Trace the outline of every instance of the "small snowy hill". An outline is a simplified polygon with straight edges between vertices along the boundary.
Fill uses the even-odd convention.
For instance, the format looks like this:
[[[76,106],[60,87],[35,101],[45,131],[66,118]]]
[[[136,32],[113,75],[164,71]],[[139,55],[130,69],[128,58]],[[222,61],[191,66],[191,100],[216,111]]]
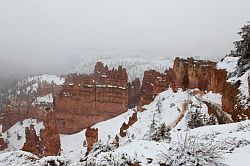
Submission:
[[[171,58],[162,56],[163,57],[156,57],[138,56],[130,57],[126,56],[122,57],[118,56],[105,56],[107,57],[95,58],[84,58],[84,59],[81,64],[70,70],[71,73],[77,72],[78,73],[93,73],[94,69],[94,66],[97,61],[101,61],[110,68],[115,67],[117,68],[120,64],[121,65],[125,68],[126,68],[128,75],[130,81],[136,78],[140,78],[141,81],[143,79],[144,71],[151,69],[158,70],[156,71],[164,72],[165,69],[170,68],[172,64],[170,59]]]
[[[172,161],[176,166],[182,162],[187,162],[186,166],[193,162],[197,162],[194,157],[187,156],[190,149],[185,148],[195,147],[190,151],[198,155],[202,152],[196,151],[197,148],[206,147],[208,152],[212,149],[216,155],[212,155],[218,162],[227,164],[231,166],[235,166],[239,160],[242,166],[248,166],[250,158],[250,121],[221,125],[213,125],[207,124],[198,128],[190,129],[188,124],[191,116],[197,109],[204,116],[209,117],[208,112],[208,108],[204,101],[221,106],[221,95],[210,92],[205,94],[197,90],[191,90],[183,91],[181,89],[175,93],[171,88],[158,95],[152,103],[144,106],[145,111],[136,113],[138,120],[131,126],[127,129],[125,138],[118,135],[123,122],[127,122],[134,112],[134,110],[130,110],[112,119],[101,122],[92,127],[98,128],[98,135],[100,142],[96,144],[85,162],[79,162],[85,155],[87,149],[84,142],[86,141],[85,130],[73,135],[61,135],[61,156],[57,157],[38,159],[30,154],[22,151],[7,152],[0,154],[0,164],[15,165],[18,163],[29,165],[38,165],[44,162],[53,161],[58,163],[63,162],[67,165],[84,165],[87,163],[94,163],[97,165],[109,165],[122,164],[132,162],[137,162],[143,165],[157,166],[162,162]],[[155,131],[164,122],[166,127],[171,129],[170,134],[170,140],[164,140],[154,141],[151,137],[153,117],[156,124]],[[10,129],[11,135],[9,142],[12,146],[12,150],[20,150],[23,140],[17,141],[15,131],[24,132],[24,126],[29,124],[29,120],[25,120],[23,125],[17,124]],[[119,147],[117,148],[112,145],[117,134],[119,138]],[[37,128],[41,128],[41,124],[33,122]],[[161,104],[159,113],[158,108],[159,100]],[[182,153],[178,147],[184,148]],[[7,138],[7,134],[3,133],[4,138]],[[179,157],[181,154],[181,160],[175,159]],[[184,147],[183,142],[186,142]]]

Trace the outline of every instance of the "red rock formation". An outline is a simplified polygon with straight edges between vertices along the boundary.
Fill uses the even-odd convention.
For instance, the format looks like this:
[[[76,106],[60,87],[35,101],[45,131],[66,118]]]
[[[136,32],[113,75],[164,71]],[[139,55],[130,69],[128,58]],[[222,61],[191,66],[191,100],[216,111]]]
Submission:
[[[52,82],[51,84],[44,81],[39,81],[38,84],[37,94],[35,95],[40,96],[45,96],[51,93],[53,94],[51,95],[54,95],[62,89],[62,86],[60,85],[56,85],[56,84]]]
[[[0,138],[0,151],[1,151],[7,148],[7,144],[4,139],[5,138]]]
[[[238,82],[235,84],[233,84],[229,82],[227,82],[227,72],[224,70],[217,69],[214,67],[213,69],[212,67],[211,74],[210,83],[207,90],[222,94],[222,110],[232,115],[232,119],[235,121],[239,121],[250,118],[250,109],[249,107],[246,111],[240,103],[239,98],[239,96],[240,92],[238,88],[240,84],[240,82]]]
[[[158,72],[154,70],[145,71],[144,74],[141,90],[140,94],[141,92],[140,102],[138,106],[138,111],[141,111],[142,106],[150,103],[154,100],[155,96],[162,92],[168,88],[172,82],[173,76],[173,70],[171,69],[168,70],[166,70],[164,74]]]
[[[90,126],[88,127],[87,127],[85,135],[86,135],[87,149],[87,153],[85,154],[87,154],[91,151],[94,144],[98,142],[98,129],[94,128],[91,128]]]
[[[34,128],[34,125],[30,125],[30,128],[26,128],[25,130],[26,138],[26,142],[25,142],[23,147],[22,150],[30,152],[37,155],[38,156],[42,157],[45,156],[58,156],[56,155],[60,154],[60,136],[57,128],[55,119],[54,118],[53,112],[48,112],[43,122],[44,124],[44,129],[41,129],[40,131],[40,135],[38,136]]]
[[[127,124],[124,122],[121,127],[120,130],[120,135],[121,137],[125,137],[126,135],[126,130],[131,126],[138,120],[137,117],[137,112],[132,113],[134,114],[129,118],[129,120]]]
[[[211,69],[211,75],[208,88],[209,91],[213,91],[217,93],[223,93],[224,90],[227,83],[226,82],[227,78],[227,74],[226,70],[219,70],[215,67]]]
[[[173,86],[172,86],[175,91],[179,88],[187,89],[186,88],[192,89],[197,88],[201,90],[207,90],[211,76],[211,69],[215,67],[216,63],[210,61],[196,60],[192,59],[194,58],[181,59],[177,57],[174,62],[173,69],[174,73]]]
[[[95,68],[95,73],[92,75],[77,75],[75,74],[67,76],[65,84],[59,94],[55,97],[54,104],[54,109],[56,113],[57,123],[61,133],[70,134],[75,133],[80,131],[88,126],[91,126],[98,122],[109,119],[127,111],[128,107],[128,89],[127,85],[128,83],[126,71],[124,68],[120,67],[117,69],[108,70],[107,66],[104,67],[102,63],[98,62]]]
[[[173,70],[166,71],[164,75],[153,70],[147,71],[144,74],[141,91],[141,97],[138,109],[140,111],[143,105],[148,104],[153,101],[154,97],[159,93],[165,90],[168,86],[172,87],[175,92],[178,88],[189,89],[199,88],[201,90],[207,90],[222,94],[222,110],[232,115],[232,119],[235,121],[238,121],[250,118],[250,108],[246,109],[240,104],[239,95],[240,93],[238,89],[240,83],[232,84],[227,81],[227,72],[224,70],[220,70],[216,68],[216,63],[210,61],[194,60],[193,58],[181,59],[177,57],[174,62]],[[158,83],[159,77],[161,81],[162,80],[161,84]]]
[[[25,142],[23,147],[22,150],[25,151],[30,152],[36,155],[40,156],[40,146],[39,148],[40,143],[39,138],[36,133],[34,126],[35,125],[30,125],[30,128],[26,127],[25,132],[26,138],[26,142]]]
[[[59,131],[57,127],[55,117],[53,114],[53,112],[48,112],[44,121],[43,121],[45,128],[40,131],[40,141],[41,155],[44,156],[56,156],[60,154],[60,146],[61,148],[60,142],[60,138]]]
[[[0,117],[0,124],[2,124],[2,129],[4,133],[7,130],[15,124],[29,118],[33,118],[38,120],[41,121],[45,115],[44,109],[48,107],[52,107],[52,105],[50,104],[44,104],[32,105],[33,101],[38,97],[41,97],[50,94],[50,93],[55,94],[62,88],[61,86],[53,84],[49,84],[45,82],[39,82],[38,84],[38,88],[37,93],[33,94],[19,94],[11,97],[7,103],[5,104],[4,108],[1,112]]]

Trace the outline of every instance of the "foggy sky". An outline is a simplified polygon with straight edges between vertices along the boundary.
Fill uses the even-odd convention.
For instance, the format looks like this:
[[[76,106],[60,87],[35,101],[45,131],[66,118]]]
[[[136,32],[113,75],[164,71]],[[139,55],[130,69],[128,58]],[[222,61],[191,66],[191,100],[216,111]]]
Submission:
[[[118,57],[120,52],[124,55],[129,55],[138,54],[152,56],[158,55],[175,56],[199,56],[205,59],[219,60],[227,54],[233,47],[233,41],[238,39],[237,33],[240,27],[250,20],[250,0],[0,0],[0,74],[17,74],[28,73],[57,72],[65,70],[73,64],[77,63],[80,56],[89,56],[107,54],[116,54]]]

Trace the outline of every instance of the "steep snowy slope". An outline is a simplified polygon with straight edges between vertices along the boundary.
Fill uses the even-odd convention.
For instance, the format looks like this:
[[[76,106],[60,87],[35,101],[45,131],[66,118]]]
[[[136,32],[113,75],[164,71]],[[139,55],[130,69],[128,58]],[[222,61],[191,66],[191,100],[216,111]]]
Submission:
[[[31,94],[35,92],[37,92],[38,84],[39,80],[41,82],[47,82],[49,84],[55,83],[53,84],[58,85],[62,85],[64,83],[65,79],[54,75],[49,74],[45,74],[43,75],[35,76],[26,78],[26,79],[20,81],[8,92],[12,95],[19,94]]]

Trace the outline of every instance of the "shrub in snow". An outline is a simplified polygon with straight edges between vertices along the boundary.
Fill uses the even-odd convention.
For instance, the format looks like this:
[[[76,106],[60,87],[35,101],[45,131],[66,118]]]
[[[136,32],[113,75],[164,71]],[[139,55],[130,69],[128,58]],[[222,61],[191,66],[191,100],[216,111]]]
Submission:
[[[132,160],[126,153],[118,154],[120,153],[116,154],[111,152],[106,152],[108,153],[103,153],[96,157],[92,157],[87,160],[84,164],[86,166],[130,166],[132,164]]]
[[[114,153],[115,147],[113,144],[103,144],[100,142],[99,142],[95,144],[87,157],[87,159],[83,164],[83,165],[88,166],[111,166],[109,165],[116,166],[128,166],[133,162],[131,161],[135,161],[133,158],[133,160],[125,153]]]
[[[220,142],[219,143],[219,148],[227,153],[232,153],[232,150],[233,152],[236,148],[240,148],[245,146],[250,145],[250,141],[249,141],[245,139],[239,139],[235,137],[233,138],[228,137],[230,138],[227,138],[223,140]]]
[[[209,116],[201,112],[197,109],[196,108],[195,112],[189,112],[189,116],[187,117],[189,117],[187,122],[187,126],[191,129],[203,126],[210,125],[214,125],[218,124],[218,122],[216,116],[213,115]]]
[[[171,129],[164,124],[166,123],[161,123],[163,124],[159,124],[161,125],[152,133],[151,138],[152,140],[157,141],[164,140],[170,142],[171,139],[170,132]]]
[[[237,127],[236,132],[243,131],[250,131],[250,123],[244,125],[240,123],[240,124],[237,125]]]
[[[218,146],[214,145],[210,142],[206,143],[201,143],[198,137],[189,136],[187,133],[184,138],[180,137],[178,142],[176,142],[172,143],[168,151],[164,152],[163,153],[159,155],[159,159],[160,163],[165,164],[171,166],[178,166],[182,165],[189,166],[201,166],[205,165],[214,166],[219,166],[226,165],[222,163],[222,153]]]
[[[163,105],[162,107],[162,102],[160,98],[158,98],[156,105],[157,109],[155,110],[159,113],[163,112],[162,111]]]
[[[89,156],[94,157],[98,156],[100,153],[113,151],[115,150],[115,146],[112,144],[106,143],[108,144],[103,144],[100,142],[97,143],[93,145],[93,149],[90,151]]]
[[[43,166],[69,166],[70,164],[70,162],[61,157],[53,156],[48,156],[50,157],[46,157],[39,160],[37,164]]]

